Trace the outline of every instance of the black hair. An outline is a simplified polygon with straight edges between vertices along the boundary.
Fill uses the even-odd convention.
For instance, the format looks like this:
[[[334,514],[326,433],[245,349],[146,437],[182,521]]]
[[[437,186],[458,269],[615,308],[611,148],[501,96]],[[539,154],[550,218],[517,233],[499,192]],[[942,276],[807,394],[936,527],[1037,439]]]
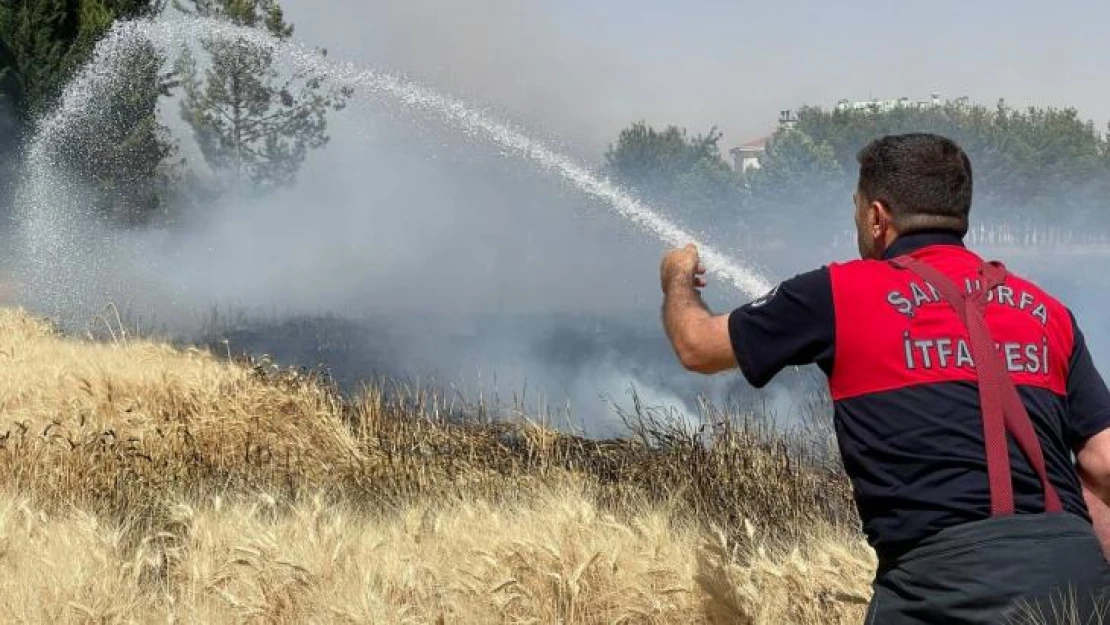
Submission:
[[[973,188],[972,164],[963,149],[950,139],[930,133],[910,133],[880,137],[861,149],[857,157],[860,166],[858,191],[866,202],[882,202],[892,214],[895,227],[901,235],[917,230],[949,230],[964,236],[968,231]]]

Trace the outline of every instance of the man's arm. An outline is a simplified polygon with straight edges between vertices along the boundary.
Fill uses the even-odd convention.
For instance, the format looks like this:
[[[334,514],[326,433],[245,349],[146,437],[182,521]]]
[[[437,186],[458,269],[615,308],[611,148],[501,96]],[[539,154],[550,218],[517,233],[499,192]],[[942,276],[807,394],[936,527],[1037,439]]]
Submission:
[[[1067,388],[1069,417],[1067,430],[1070,442],[1076,454],[1077,468],[1083,487],[1083,493],[1095,530],[1099,537],[1105,554],[1110,558],[1110,458],[1110,390],[1094,365],[1083,334],[1069,310],[1073,329],[1074,345],[1069,365]]]
[[[714,373],[738,367],[750,384],[758,388],[765,385],[786,366],[818,363],[826,373],[830,373],[834,356],[835,318],[830,271],[823,268],[795,276],[779,284],[763,297],[737,308],[727,315],[713,315],[701,299],[698,289],[705,286],[696,248],[690,245],[683,249],[667,252],[661,266],[661,280],[664,293],[663,323],[676,353],[686,369],[704,373]]]
[[[1077,453],[1078,469],[1083,482],[1084,488],[1092,496],[1103,502],[1110,502],[1110,430],[1105,430],[1092,437],[1083,444]]]
[[[679,360],[686,369],[699,373],[710,374],[735,368],[737,363],[729,333],[729,315],[712,315],[702,299],[698,288],[706,286],[702,276],[706,270],[699,264],[697,250],[692,244],[682,249],[670,252],[664,257],[661,268],[661,285],[664,293],[663,314],[664,327]]]
[[[1107,502],[1110,502],[1110,430],[1105,430],[1088,440],[1082,447],[1077,455],[1079,473],[1083,489],[1083,494],[1092,522],[1096,534],[1099,538],[1105,556],[1110,560],[1110,507]]]
[[[1093,436],[1083,443],[1077,453],[1077,467],[1082,486],[1083,494],[1091,519],[1093,527],[1102,547],[1104,556],[1110,559],[1110,453],[1110,428]]]

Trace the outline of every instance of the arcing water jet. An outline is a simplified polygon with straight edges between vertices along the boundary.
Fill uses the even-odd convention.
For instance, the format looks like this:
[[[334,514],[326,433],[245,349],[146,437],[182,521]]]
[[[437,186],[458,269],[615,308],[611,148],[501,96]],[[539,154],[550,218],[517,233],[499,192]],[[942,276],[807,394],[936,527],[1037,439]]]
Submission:
[[[429,111],[470,135],[482,137],[555,173],[584,193],[606,202],[620,215],[669,245],[678,246],[697,241],[694,236],[634,197],[564,155],[466,103],[391,74],[335,62],[295,42],[281,41],[263,32],[211,19],[179,15],[158,21],[120,21],[98,45],[92,60],[68,87],[55,113],[40,122],[27,159],[27,173],[21,195],[21,220],[32,277],[46,287],[48,305],[54,308],[83,308],[86,304],[70,285],[57,282],[74,277],[65,267],[80,255],[74,253],[79,241],[87,241],[87,220],[79,217],[87,210],[80,203],[81,194],[66,188],[69,181],[55,167],[55,153],[65,145],[67,135],[86,123],[86,111],[104,104],[100,101],[120,72],[114,70],[135,46],[151,46],[168,55],[203,38],[239,39],[273,51],[296,71],[310,70],[371,95],[384,95],[411,108]],[[710,246],[698,244],[706,270],[753,298],[767,292],[772,286],[762,275]],[[95,267],[81,267],[86,271],[102,271]]]

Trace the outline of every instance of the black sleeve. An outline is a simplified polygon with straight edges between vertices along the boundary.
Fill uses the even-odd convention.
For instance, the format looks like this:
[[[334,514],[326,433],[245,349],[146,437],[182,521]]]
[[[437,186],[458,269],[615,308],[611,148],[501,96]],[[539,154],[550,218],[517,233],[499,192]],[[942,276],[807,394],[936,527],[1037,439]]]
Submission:
[[[1110,426],[1110,393],[1104,380],[1094,365],[1083,335],[1073,314],[1069,311],[1073,327],[1074,341],[1073,352],[1071,356],[1067,382],[1068,412],[1067,431],[1070,445],[1075,449],[1082,445],[1086,440]]]
[[[827,374],[831,372],[834,351],[835,327],[831,280],[827,266],[820,269],[798,275],[781,283],[765,296],[733,311],[729,319],[730,338],[741,371],[750,384],[758,388],[765,386],[775,375],[788,366],[818,363]]]

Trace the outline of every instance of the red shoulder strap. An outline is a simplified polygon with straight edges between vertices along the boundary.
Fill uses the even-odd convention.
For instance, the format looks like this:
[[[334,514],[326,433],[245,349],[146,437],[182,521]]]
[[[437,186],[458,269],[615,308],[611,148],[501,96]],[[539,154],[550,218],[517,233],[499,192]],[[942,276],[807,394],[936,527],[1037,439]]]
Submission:
[[[1060,512],[1062,508],[1058,493],[1048,478],[1042,450],[1028,413],[997,349],[984,316],[989,292],[1004,283],[1009,273],[1000,262],[984,263],[979,268],[981,288],[970,293],[963,292],[944,274],[924,261],[910,256],[901,256],[891,261],[892,265],[909,270],[933,286],[947,303],[951,305],[968,330],[971,342],[972,356],[977,370],[991,497],[992,515],[997,516],[1013,514],[1015,508],[1008,445],[1006,434],[1012,435],[1026,458],[1037,473],[1045,493],[1046,512]]]

